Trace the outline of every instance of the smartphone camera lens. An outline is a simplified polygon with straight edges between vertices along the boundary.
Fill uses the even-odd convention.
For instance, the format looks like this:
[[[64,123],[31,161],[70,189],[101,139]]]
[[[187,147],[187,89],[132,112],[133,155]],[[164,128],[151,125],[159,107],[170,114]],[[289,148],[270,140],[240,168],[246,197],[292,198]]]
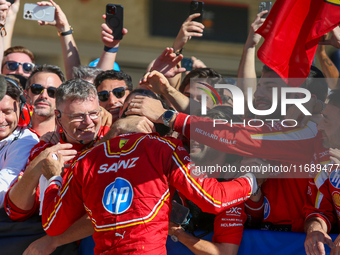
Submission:
[[[29,15],[25,14],[25,18],[28,18],[28,16]]]
[[[108,9],[108,11],[109,13],[114,15],[116,11],[116,7],[114,6],[110,6]]]
[[[32,18],[32,15],[27,16],[30,18]]]
[[[198,2],[192,2],[192,8],[193,10],[197,10],[198,8]]]

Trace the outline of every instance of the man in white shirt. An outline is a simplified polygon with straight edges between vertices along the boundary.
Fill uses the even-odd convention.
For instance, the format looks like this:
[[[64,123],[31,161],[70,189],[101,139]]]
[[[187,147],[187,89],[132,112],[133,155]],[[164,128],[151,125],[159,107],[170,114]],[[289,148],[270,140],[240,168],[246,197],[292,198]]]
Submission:
[[[14,80],[0,75],[0,83],[7,82],[7,87],[6,94],[0,102],[0,208],[3,207],[4,198],[7,191],[11,185],[17,178],[20,172],[26,164],[30,152],[33,146],[38,143],[39,140],[36,134],[35,134],[25,127],[19,127],[18,122],[20,117],[21,111],[20,91],[18,85]]]

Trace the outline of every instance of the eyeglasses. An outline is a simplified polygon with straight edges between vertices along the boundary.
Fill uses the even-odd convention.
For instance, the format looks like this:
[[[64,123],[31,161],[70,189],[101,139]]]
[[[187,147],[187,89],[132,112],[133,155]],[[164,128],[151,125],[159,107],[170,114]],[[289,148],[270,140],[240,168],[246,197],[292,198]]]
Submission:
[[[57,88],[53,87],[50,87],[46,88],[39,84],[32,84],[30,87],[31,90],[33,94],[38,95],[42,94],[45,88],[47,91],[48,96],[52,98],[55,98],[56,94],[56,92]]]
[[[19,67],[19,65],[22,65],[23,71],[26,73],[31,73],[33,70],[35,66],[35,64],[31,63],[21,63],[14,61],[6,61],[5,63],[7,67],[10,71],[16,71]]]
[[[117,98],[121,98],[125,96],[125,90],[129,89],[125,87],[119,87],[117,88],[116,88],[111,91],[104,91],[98,92],[98,97],[100,101],[104,102],[108,100],[110,95],[110,92],[112,92],[115,97]]]
[[[85,120],[87,115],[89,116],[91,120],[95,120],[96,119],[100,116],[101,110],[99,110],[101,109],[97,110],[87,113],[86,113],[68,114],[64,112],[60,111],[62,113],[70,117],[71,122],[75,122],[77,121],[81,122]]]

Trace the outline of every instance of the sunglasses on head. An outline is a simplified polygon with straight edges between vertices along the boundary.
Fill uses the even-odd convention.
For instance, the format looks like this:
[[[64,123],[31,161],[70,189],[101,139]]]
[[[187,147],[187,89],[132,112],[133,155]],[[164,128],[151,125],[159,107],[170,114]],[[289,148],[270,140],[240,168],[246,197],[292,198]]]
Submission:
[[[31,63],[22,63],[14,61],[6,61],[5,63],[7,67],[10,71],[16,71],[19,67],[19,65],[22,65],[23,71],[26,73],[31,73],[33,70],[35,66],[35,64]]]
[[[121,98],[125,96],[125,90],[128,88],[124,87],[119,87],[112,90],[113,91],[108,91],[104,90],[105,91],[98,92],[98,97],[100,101],[104,102],[108,100],[110,96],[110,92],[112,92],[115,97],[117,98]]]
[[[43,93],[44,89],[48,90],[47,91],[48,96],[52,98],[55,98],[56,92],[56,88],[54,87],[50,87],[46,88],[39,84],[32,84],[30,87],[32,93],[36,95],[41,95],[39,94]]]

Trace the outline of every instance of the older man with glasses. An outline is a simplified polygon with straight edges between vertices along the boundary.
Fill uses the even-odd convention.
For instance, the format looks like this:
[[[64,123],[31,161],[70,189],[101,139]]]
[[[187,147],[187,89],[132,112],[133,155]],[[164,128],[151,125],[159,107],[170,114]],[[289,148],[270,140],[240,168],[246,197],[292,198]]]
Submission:
[[[127,96],[131,91],[133,86],[131,77],[127,74],[121,71],[108,70],[101,73],[95,78],[94,83],[95,87],[97,88],[99,101],[100,106],[101,106],[111,113],[114,120],[118,119],[119,115],[120,108],[122,107]]]
[[[55,119],[59,124],[61,128],[58,135],[60,139],[60,143],[54,145],[53,142],[46,142],[42,141],[32,149],[28,164],[24,172],[20,174],[21,178],[10,188],[6,195],[5,202],[6,212],[11,219],[17,221],[23,221],[39,213],[39,205],[42,200],[47,181],[42,175],[41,161],[51,152],[61,154],[66,162],[64,173],[66,178],[70,172],[68,168],[72,162],[74,157],[81,154],[85,151],[90,148],[110,130],[108,126],[102,127],[101,124],[102,120],[100,107],[96,89],[92,84],[80,79],[72,79],[62,84],[56,91],[56,108],[54,112]],[[79,239],[90,235],[83,228],[79,230],[75,225],[75,228],[71,229],[62,236],[55,238],[46,236],[31,245],[38,246],[42,243],[49,243],[55,248],[62,242],[68,242],[72,236],[76,235]],[[91,225],[87,225],[91,233],[93,230]],[[87,221],[85,215],[80,221]]]

